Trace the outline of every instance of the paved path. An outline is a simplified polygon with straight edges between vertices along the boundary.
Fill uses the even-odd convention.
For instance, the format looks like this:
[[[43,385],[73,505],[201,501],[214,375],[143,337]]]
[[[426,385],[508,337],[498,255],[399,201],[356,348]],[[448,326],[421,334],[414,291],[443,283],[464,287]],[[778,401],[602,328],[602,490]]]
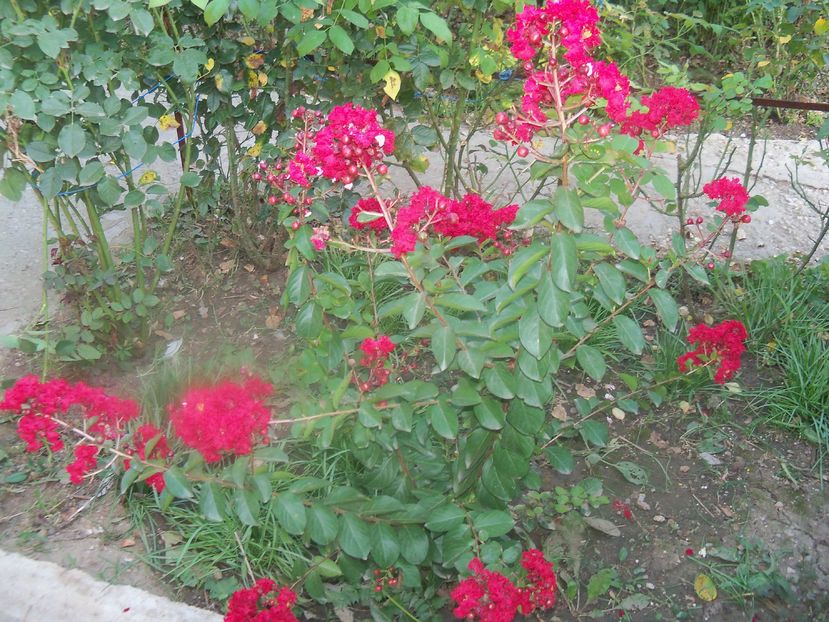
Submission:
[[[68,570],[50,562],[36,561],[11,552],[0,551],[0,622],[104,622],[220,622],[223,618],[218,614],[167,599],[130,586],[108,584],[94,579],[78,569]]]

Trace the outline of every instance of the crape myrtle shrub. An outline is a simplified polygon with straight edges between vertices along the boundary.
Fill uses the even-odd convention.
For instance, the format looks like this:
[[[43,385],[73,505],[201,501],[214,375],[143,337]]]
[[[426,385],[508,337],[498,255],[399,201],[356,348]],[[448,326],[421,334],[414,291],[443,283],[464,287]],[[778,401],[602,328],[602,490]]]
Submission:
[[[169,423],[164,430],[140,421],[136,407],[79,386],[27,377],[5,396],[2,408],[20,414],[19,429],[30,450],[61,451],[66,436],[76,441],[67,476],[80,483],[111,466],[125,469],[120,490],[147,485],[155,492],[162,512],[173,503],[198,509],[207,521],[237,521],[257,535],[274,528],[301,543],[303,552],[279,581],[262,580],[230,601],[230,619],[290,619],[297,592],[323,603],[346,604],[360,599],[382,608],[398,602],[392,591],[414,609],[435,606],[445,582],[458,582],[451,592],[456,616],[502,620],[555,604],[556,577],[551,566],[516,527],[509,505],[525,491],[539,486],[540,448],[561,467],[574,459],[565,439],[578,437],[594,448],[608,443],[608,425],[595,414],[610,406],[633,414],[662,402],[667,383],[704,369],[720,384],[736,374],[745,333],[738,321],[692,329],[689,341],[696,346],[646,391],[650,377],[625,376],[628,392],[613,389],[603,400],[574,398],[580,419],[565,423],[547,416],[559,373],[567,370],[600,381],[608,374],[608,358],[642,355],[647,346],[640,322],[653,309],[666,330],[676,331],[680,317],[669,287],[679,274],[707,283],[706,266],[716,259],[709,250],[720,233],[746,224],[747,191],[730,179],[713,180],[706,192],[713,202],[707,230],[692,248],[678,235],[663,255],[642,244],[625,224],[626,209],[643,193],[673,201],[673,186],[649,160],[667,130],[692,123],[700,109],[690,92],[668,87],[636,97],[627,78],[611,62],[594,58],[602,34],[597,12],[587,0],[564,0],[522,10],[504,35],[524,78],[513,106],[498,115],[493,136],[556,182],[553,194],[518,205],[494,205],[472,191],[449,193],[424,185],[407,197],[389,187],[386,174],[409,130],[389,127],[374,109],[350,102],[333,106],[326,115],[307,104],[285,111],[295,129],[274,151],[279,158],[262,157],[244,175],[285,232],[290,273],[284,297],[296,312],[292,323],[300,344],[292,379],[319,397],[273,411],[268,404],[273,387],[248,372],[214,385],[190,387],[168,406]],[[597,210],[604,225],[599,233],[585,230],[585,211]],[[535,137],[558,138],[550,153],[543,150]],[[336,456],[336,468],[311,468]],[[344,195],[351,207],[325,202]]]

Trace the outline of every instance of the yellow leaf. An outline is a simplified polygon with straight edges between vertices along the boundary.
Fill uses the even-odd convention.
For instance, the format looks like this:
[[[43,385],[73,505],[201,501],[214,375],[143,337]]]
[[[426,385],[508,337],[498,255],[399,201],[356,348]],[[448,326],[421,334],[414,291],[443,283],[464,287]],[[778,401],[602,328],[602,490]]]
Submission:
[[[264,121],[260,120],[251,130],[254,135],[259,136],[265,132],[267,128],[267,126]]]
[[[387,38],[386,37],[385,27],[380,25],[376,25],[378,26],[375,26],[375,32],[377,37],[383,39]]]
[[[385,82],[384,91],[391,99],[395,100],[401,88],[401,79],[399,74],[395,70],[391,70],[382,78]]]
[[[480,82],[484,84],[489,84],[493,78],[491,74],[485,74],[479,70],[476,70],[475,75]]]
[[[711,602],[717,598],[717,590],[715,584],[709,576],[704,574],[700,574],[695,578],[694,586],[696,593],[702,601]]]
[[[313,18],[314,14],[314,9],[308,8],[301,8],[300,11],[301,18],[301,22],[305,22]]]
[[[469,64],[473,67],[477,67],[479,65],[480,61],[479,54],[476,52],[470,55],[468,59]]]
[[[262,149],[262,145],[260,144],[255,144],[255,145],[248,149],[247,151],[247,155],[253,157],[258,157],[261,153]]]
[[[162,115],[158,120],[158,125],[161,130],[165,130],[173,128],[178,128],[180,125],[174,116],[175,115],[166,114],[168,115]]]
[[[764,61],[759,61],[757,65],[760,68],[764,67],[770,64],[770,61],[766,60],[762,60]]]
[[[816,35],[820,36],[826,34],[829,29],[829,21],[822,17],[815,22],[814,27],[814,31]]]
[[[247,36],[240,38],[239,40],[241,44],[251,47],[255,45],[255,41],[253,37]]]
[[[224,92],[224,80],[222,75],[220,74],[221,75],[216,75],[214,78],[214,82],[216,87],[218,91],[223,92]]]
[[[789,35],[785,35],[787,36],[782,36],[778,37],[778,39],[779,43],[784,45],[790,42],[793,36]]]
[[[210,72],[213,68],[215,66],[215,62],[213,58],[208,58],[208,59],[204,66],[206,72]]]
[[[268,83],[268,75],[263,72],[258,72],[257,76],[258,78],[258,82],[259,86],[263,87],[267,85]]]
[[[729,120],[726,122],[725,131],[729,131],[731,130],[733,126],[733,122],[730,120]]]
[[[259,81],[257,72],[253,71],[247,71],[247,84],[249,88],[255,88],[259,86]]]
[[[151,183],[155,181],[158,177],[157,172],[150,170],[142,174],[139,180],[139,185],[146,185]]]
[[[249,55],[245,58],[245,62],[246,66],[250,69],[257,69],[261,67],[264,63],[264,54],[254,53]]]

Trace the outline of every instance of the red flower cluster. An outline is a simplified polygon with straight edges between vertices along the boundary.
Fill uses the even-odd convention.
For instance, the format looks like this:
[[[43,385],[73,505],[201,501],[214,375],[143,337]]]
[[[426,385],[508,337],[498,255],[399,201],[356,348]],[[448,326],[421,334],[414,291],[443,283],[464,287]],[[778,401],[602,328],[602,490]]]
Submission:
[[[741,356],[745,349],[745,341],[747,337],[747,332],[744,325],[739,320],[729,320],[712,327],[702,324],[694,326],[689,333],[688,338],[689,344],[697,344],[696,349],[680,356],[677,360],[680,371],[686,372],[688,362],[693,365],[698,366],[710,361],[718,361],[719,365],[714,377],[714,381],[719,384],[724,384],[739,370],[741,363]]]
[[[493,134],[494,138],[515,143],[531,141],[535,133],[550,125],[546,110],[556,106],[567,112],[593,107],[600,100],[605,100],[605,114],[614,122],[622,125],[624,132],[638,137],[646,129],[656,138],[672,127],[690,124],[699,115],[699,104],[687,90],[667,87],[642,98],[642,104],[647,107],[647,112],[637,111],[628,116],[630,88],[629,79],[621,73],[615,64],[596,60],[591,55],[591,50],[601,43],[598,13],[588,0],[549,0],[543,8],[528,6],[516,16],[516,23],[506,32],[513,55],[522,62],[527,75],[520,111],[513,119],[504,112],[495,116],[498,127]],[[598,135],[606,136],[612,127],[607,123],[598,128]],[[541,69],[535,69],[534,58],[542,50]],[[579,114],[578,121],[585,125],[591,122],[587,115]]]
[[[389,155],[394,152],[395,135],[392,131],[382,128],[377,121],[377,112],[373,109],[365,109],[350,102],[344,105],[334,107],[327,117],[327,124],[316,134],[316,142],[313,148],[313,155],[322,171],[322,175],[334,181],[349,185],[361,174],[363,168],[369,168],[376,162],[380,162],[384,154]]]
[[[518,208],[515,204],[497,210],[478,195],[468,194],[458,201],[449,199],[430,187],[424,185],[411,198],[409,205],[399,210],[394,228],[391,233],[393,254],[397,257],[414,250],[418,240],[426,240],[430,226],[435,233],[449,237],[474,236],[480,244],[487,240],[493,241],[493,245],[504,253],[509,255],[510,249],[497,238],[502,233],[506,241],[512,236],[505,228],[514,221]]]
[[[228,611],[224,619],[225,622],[298,622],[291,609],[297,599],[296,594],[288,588],[278,588],[273,580],[264,578],[256,581],[252,588],[237,590],[231,597],[228,603]]]
[[[710,182],[703,187],[704,192],[709,198],[721,201],[715,209],[724,213],[733,219],[737,219],[745,212],[745,208],[749,200],[749,195],[747,190],[736,177],[731,179],[723,177]]]
[[[685,89],[673,87],[663,87],[652,94],[641,97],[641,104],[647,108],[647,112],[635,111],[623,122],[622,131],[627,134],[636,137],[640,136],[643,131],[648,131],[655,138],[676,127],[690,125],[699,115],[700,108],[697,99]]]
[[[125,451],[131,455],[137,455],[142,461],[161,460],[171,457],[174,453],[168,448],[167,440],[162,431],[150,424],[141,425],[133,434],[132,441],[133,446]],[[158,472],[146,478],[145,482],[161,494],[166,486],[163,476],[163,472]],[[146,449],[147,444],[157,437],[157,441],[148,453]],[[130,470],[131,462],[128,458],[124,463],[124,470]]]
[[[91,471],[96,467],[99,448],[95,445],[77,445],[74,449],[75,460],[65,468],[70,476],[70,482],[77,485],[82,484],[85,475]]]
[[[349,222],[350,226],[358,230],[370,229],[377,232],[381,232],[388,229],[388,225],[383,215],[379,201],[375,198],[362,198],[352,209],[349,218]],[[361,222],[360,217],[364,212],[374,219]]]
[[[486,622],[511,622],[517,614],[528,615],[538,609],[547,609],[555,606],[557,581],[552,564],[545,559],[542,552],[536,549],[531,549],[522,555],[521,565],[525,571],[524,587],[516,587],[515,583],[500,573],[487,570],[478,558],[474,558],[468,565],[473,575],[464,579],[450,594],[456,606],[453,610],[455,617]]]
[[[361,391],[365,392],[371,389],[385,385],[388,381],[390,370],[386,369],[385,364],[390,354],[394,350],[395,346],[388,336],[382,335],[376,339],[366,338],[359,347],[362,353],[359,363],[363,366],[369,368],[369,378],[368,382],[361,382],[359,385]]]
[[[612,507],[614,511],[618,514],[624,516],[625,520],[632,521],[633,519],[633,514],[629,504],[625,503],[618,499],[615,499],[612,503]]]
[[[51,451],[60,451],[64,446],[60,437],[58,424],[52,419],[53,415],[78,411],[83,417],[86,430],[101,439],[113,439],[119,436],[125,423],[137,417],[140,409],[136,402],[111,396],[102,389],[89,386],[81,382],[71,384],[60,378],[41,383],[36,375],[28,375],[18,380],[5,394],[0,406],[0,410],[11,411],[21,415],[18,425],[18,436],[27,443],[26,451],[33,452],[39,450],[45,441]]]
[[[267,434],[270,411],[261,401],[272,393],[272,387],[259,378],[250,375],[241,385],[227,380],[215,386],[192,388],[184,395],[179,405],[167,407],[176,433],[186,445],[199,451],[208,463],[221,460],[223,452],[238,456],[251,453],[254,444],[267,438]]]

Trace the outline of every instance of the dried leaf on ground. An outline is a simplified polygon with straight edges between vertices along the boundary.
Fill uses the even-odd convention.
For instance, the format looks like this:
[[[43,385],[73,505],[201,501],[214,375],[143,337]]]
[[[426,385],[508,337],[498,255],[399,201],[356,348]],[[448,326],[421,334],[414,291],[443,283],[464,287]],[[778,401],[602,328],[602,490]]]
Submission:
[[[596,396],[596,391],[593,389],[583,384],[580,383],[575,385],[575,389],[577,394],[581,397],[585,399],[590,399]]]

